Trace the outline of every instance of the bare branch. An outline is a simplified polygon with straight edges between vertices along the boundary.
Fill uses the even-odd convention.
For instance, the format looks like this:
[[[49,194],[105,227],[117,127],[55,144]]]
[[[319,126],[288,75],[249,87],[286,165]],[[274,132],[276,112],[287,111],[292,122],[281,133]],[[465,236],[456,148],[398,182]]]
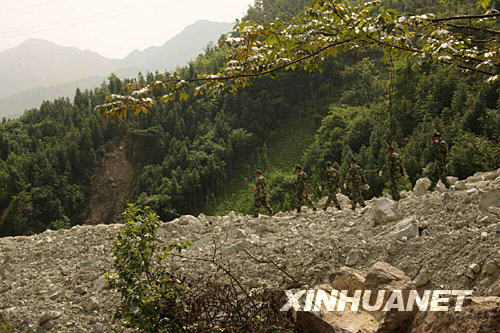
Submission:
[[[292,281],[296,283],[300,283],[301,282],[297,280],[287,272],[278,265],[277,263],[270,259],[265,260],[259,259],[254,256],[246,250],[243,250],[246,254],[252,258],[252,259],[261,264],[272,264],[279,270],[292,280]]]

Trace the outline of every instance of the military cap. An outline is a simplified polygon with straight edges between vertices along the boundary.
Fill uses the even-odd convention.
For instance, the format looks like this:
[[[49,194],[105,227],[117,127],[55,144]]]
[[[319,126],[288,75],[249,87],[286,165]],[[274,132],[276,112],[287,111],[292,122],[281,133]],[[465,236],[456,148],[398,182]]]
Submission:
[[[439,132],[435,132],[434,136],[432,137],[441,137],[441,134]]]
[[[262,171],[260,170],[256,170],[257,175],[258,174],[261,174],[262,176]]]
[[[332,163],[329,161],[328,160],[325,164],[325,165],[332,166]]]
[[[298,164],[297,164],[295,168],[295,169],[299,169],[302,170],[302,166]]]

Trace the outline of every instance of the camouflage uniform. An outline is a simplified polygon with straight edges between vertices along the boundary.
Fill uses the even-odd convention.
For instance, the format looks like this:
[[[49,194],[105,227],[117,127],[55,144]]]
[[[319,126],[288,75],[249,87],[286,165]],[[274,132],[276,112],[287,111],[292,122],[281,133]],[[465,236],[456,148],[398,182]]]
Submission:
[[[308,177],[306,173],[302,170],[297,174],[297,181],[298,185],[297,190],[295,194],[295,204],[297,212],[300,212],[303,200],[304,200],[311,206],[312,206],[314,211],[316,211],[316,208],[314,204],[311,200],[308,195]]]
[[[451,187],[447,179],[448,151],[448,146],[444,140],[440,140],[437,142],[433,142],[434,149],[434,153],[436,158],[436,163],[435,168],[431,176],[431,182],[432,180],[431,187],[428,189],[432,191],[440,179],[447,188]]]
[[[323,184],[325,184],[328,191],[328,198],[324,208],[325,212],[333,200],[337,209],[341,210],[341,207],[339,203],[336,195],[337,191],[340,187],[340,179],[338,171],[332,167],[325,169],[325,171],[323,180]]]
[[[354,211],[358,202],[361,207],[365,207],[364,199],[362,195],[362,188],[366,183],[365,179],[363,175],[363,171],[357,164],[353,164],[355,165],[351,166],[348,173],[347,182],[350,187],[351,193],[351,200],[352,208]]]
[[[254,217],[258,217],[258,213],[259,207],[264,206],[268,211],[271,216],[273,212],[271,208],[266,199],[267,194],[266,189],[266,180],[264,176],[261,175],[257,178],[256,183],[256,188],[254,196]]]
[[[400,158],[398,154],[394,153],[390,154],[387,154],[387,160],[385,165],[383,171],[388,174],[389,178],[390,187],[392,195],[393,200],[397,201],[401,199],[397,184],[398,181],[404,173],[404,169]]]

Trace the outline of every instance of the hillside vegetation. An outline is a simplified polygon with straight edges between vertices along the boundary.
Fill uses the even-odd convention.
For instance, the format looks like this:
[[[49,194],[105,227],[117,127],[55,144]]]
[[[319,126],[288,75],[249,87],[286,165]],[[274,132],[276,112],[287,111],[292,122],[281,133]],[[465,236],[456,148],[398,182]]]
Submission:
[[[83,212],[92,208],[91,183],[93,172],[104,154],[102,148],[106,143],[126,140],[127,155],[136,175],[134,195],[126,197],[142,206],[149,206],[166,221],[184,214],[196,215],[202,212],[222,214],[231,210],[245,214],[251,210],[251,185],[256,168],[263,169],[270,185],[272,206],[280,210],[290,209],[294,184],[293,165],[301,162],[317,185],[326,159],[338,164],[344,178],[348,159],[354,154],[365,170],[371,189],[364,194],[368,198],[382,194],[385,184],[377,173],[385,160],[385,145],[395,143],[412,184],[428,170],[432,161],[430,142],[433,132],[438,130],[450,146],[450,172],[462,179],[476,172],[500,168],[500,84],[486,84],[480,74],[464,74],[456,70],[410,59],[385,62],[377,50],[358,51],[336,58],[327,58],[321,72],[311,73],[300,71],[280,73],[277,79],[260,78],[251,86],[214,99],[199,96],[153,107],[150,112],[119,121],[102,118],[92,110],[111,93],[124,93],[123,85],[131,81],[111,76],[106,84],[93,90],[77,91],[73,100],[63,99],[43,103],[40,108],[27,111],[19,120],[3,121],[0,128],[0,236],[37,233],[47,229],[84,223]],[[265,0],[249,9],[248,16],[257,21],[281,15],[284,19],[304,6],[308,1],[291,1]],[[226,50],[209,47],[199,58],[180,70],[191,77],[198,73],[213,73],[223,64]],[[138,76],[138,82],[153,83],[162,77],[161,73]],[[401,6],[405,11],[420,10],[405,1]],[[452,9],[460,12],[465,4],[456,3]],[[315,188],[315,197],[322,194]]]

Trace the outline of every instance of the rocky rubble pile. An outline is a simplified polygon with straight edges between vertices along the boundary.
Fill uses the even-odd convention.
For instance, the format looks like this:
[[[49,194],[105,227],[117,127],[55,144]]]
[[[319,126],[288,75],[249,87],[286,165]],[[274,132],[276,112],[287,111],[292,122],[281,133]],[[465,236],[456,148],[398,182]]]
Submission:
[[[413,192],[402,192],[403,199],[396,203],[388,198],[372,199],[362,211],[351,212],[347,197],[338,195],[344,210],[338,211],[334,208],[314,213],[306,208],[300,216],[293,213],[277,213],[274,217],[262,216],[256,218],[231,214],[223,217],[185,216],[163,225],[160,233],[165,242],[192,242],[192,246],[179,256],[170,258],[169,268],[178,274],[192,277],[209,276],[225,283],[226,277],[215,272],[213,264],[195,259],[213,258],[216,247],[216,260],[228,267],[248,290],[255,292],[267,289],[309,287],[336,281],[345,266],[365,272],[379,262],[385,262],[404,272],[417,288],[434,289],[472,289],[476,296],[500,296],[500,170],[493,172],[477,174],[463,181],[452,179],[452,191],[438,185],[436,192],[421,191],[422,186],[425,191],[426,180],[420,181]],[[111,239],[121,225],[98,225],[94,226],[78,226],[69,230],[49,231],[33,236],[0,239],[0,325],[3,320],[10,331],[99,332],[121,330],[111,319],[113,310],[119,301],[119,295],[109,289],[103,274],[113,269],[110,253]]]

